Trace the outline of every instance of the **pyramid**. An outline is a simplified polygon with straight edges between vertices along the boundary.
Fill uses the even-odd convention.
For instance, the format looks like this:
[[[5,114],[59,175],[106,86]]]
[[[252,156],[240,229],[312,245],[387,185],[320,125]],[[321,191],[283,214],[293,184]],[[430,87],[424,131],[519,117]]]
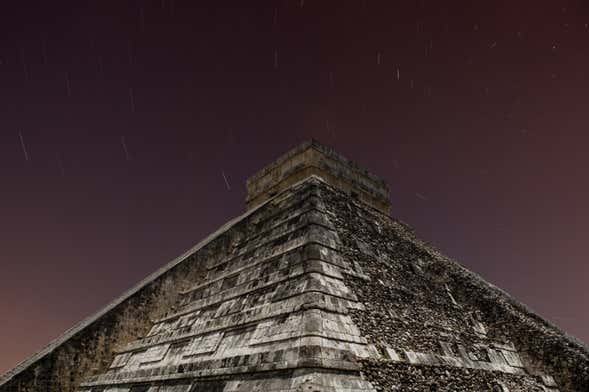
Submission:
[[[390,217],[388,184],[325,146],[310,140],[292,150],[247,180],[247,211],[122,295],[103,310],[80,323],[0,379],[0,391],[131,392],[324,392],[430,391],[589,391],[589,352],[586,346],[563,332],[497,288],[417,238],[409,226]]]

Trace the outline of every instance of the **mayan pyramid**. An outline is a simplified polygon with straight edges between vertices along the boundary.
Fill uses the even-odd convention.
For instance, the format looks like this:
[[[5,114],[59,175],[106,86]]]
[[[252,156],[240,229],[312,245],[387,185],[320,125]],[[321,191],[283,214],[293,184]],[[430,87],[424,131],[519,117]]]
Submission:
[[[564,333],[503,292],[417,238],[408,226],[390,217],[388,184],[331,150],[311,140],[295,148],[247,180],[247,211],[122,295],[103,310],[73,328],[0,379],[0,391],[129,392],[239,392],[262,391],[290,392],[431,391],[574,391],[589,392],[589,351],[585,345]]]

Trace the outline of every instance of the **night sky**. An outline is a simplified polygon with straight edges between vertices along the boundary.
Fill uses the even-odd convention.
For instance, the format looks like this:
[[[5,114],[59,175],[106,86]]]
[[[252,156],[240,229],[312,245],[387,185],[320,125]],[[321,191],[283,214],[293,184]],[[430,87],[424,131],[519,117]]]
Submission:
[[[180,0],[134,1],[10,1],[0,5],[0,271],[0,373],[11,367],[157,269],[245,210],[245,179],[295,145],[313,136],[387,180],[391,188],[392,214],[415,228],[419,236],[508,292],[573,335],[589,342],[589,308],[587,251],[589,212],[589,3],[581,1],[318,1],[206,1]]]

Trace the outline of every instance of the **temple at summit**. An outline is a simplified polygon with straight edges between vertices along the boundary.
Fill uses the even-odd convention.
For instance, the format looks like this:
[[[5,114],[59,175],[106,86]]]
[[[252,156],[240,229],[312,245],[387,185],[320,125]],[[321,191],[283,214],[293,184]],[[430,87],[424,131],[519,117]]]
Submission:
[[[0,392],[362,392],[394,391],[589,392],[589,351],[586,345],[569,336],[501,290],[420,240],[409,226],[392,218],[388,184],[324,145],[311,141],[299,145],[248,179],[246,211],[123,294],[104,309],[75,326],[0,378]]]

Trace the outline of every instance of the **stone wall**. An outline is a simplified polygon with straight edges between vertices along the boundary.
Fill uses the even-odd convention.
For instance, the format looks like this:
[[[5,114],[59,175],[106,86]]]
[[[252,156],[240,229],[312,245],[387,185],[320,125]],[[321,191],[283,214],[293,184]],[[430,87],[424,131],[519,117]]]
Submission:
[[[351,278],[347,283],[365,306],[365,310],[355,312],[354,320],[369,343],[375,344],[383,355],[379,360],[373,358],[363,361],[367,377],[379,390],[387,390],[394,385],[403,385],[403,390],[421,391],[440,390],[481,390],[488,385],[490,390],[507,391],[554,390],[583,392],[589,390],[589,352],[586,346],[565,334],[498,289],[415,237],[413,231],[405,225],[349,198],[345,193],[327,188],[323,193],[324,202],[334,216],[333,221],[342,244],[343,256],[358,266],[369,277],[369,281]],[[441,380],[431,384],[432,377]],[[414,369],[407,365],[418,365]]]
[[[345,386],[347,392],[374,392],[370,384],[360,378],[357,358],[368,357],[375,352],[360,335],[350,316],[352,310],[360,308],[356,297],[344,283],[344,275],[363,278],[336,250],[341,246],[318,192],[321,180],[310,178],[278,195],[246,218],[230,231],[233,238],[224,257],[206,259],[206,278],[181,291],[178,300],[166,315],[154,321],[153,326],[147,333],[120,348],[108,369],[99,375],[85,379],[78,390],[87,392],[106,391],[126,392],[144,389],[181,392],[199,390],[209,387],[225,391],[240,392],[279,390],[285,392],[298,391],[302,388],[322,391]],[[181,386],[173,384],[183,379]]]

